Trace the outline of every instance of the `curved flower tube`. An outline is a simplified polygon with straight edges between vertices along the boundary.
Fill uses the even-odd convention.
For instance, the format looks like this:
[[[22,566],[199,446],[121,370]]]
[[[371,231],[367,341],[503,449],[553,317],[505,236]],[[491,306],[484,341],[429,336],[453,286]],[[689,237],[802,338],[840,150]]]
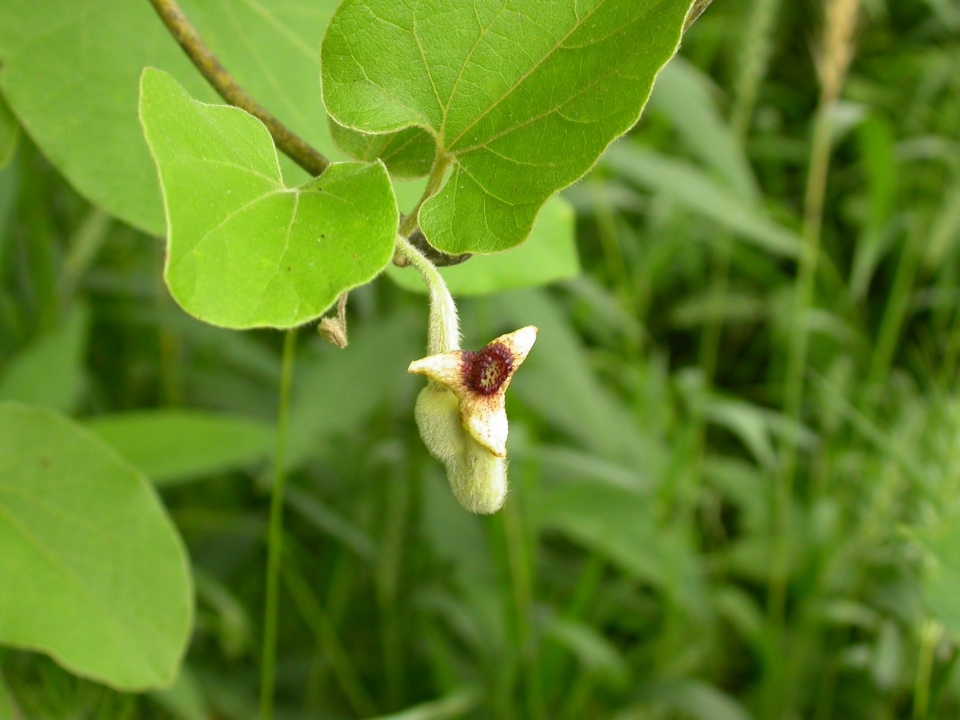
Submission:
[[[526,358],[536,340],[537,328],[529,326],[495,339],[478,351],[453,350],[429,356],[411,363],[408,372],[425,375],[431,381],[418,397],[415,415],[420,434],[429,451],[445,465],[452,490],[463,507],[471,512],[487,514],[497,511],[503,504],[507,491],[506,468],[506,444],[508,428],[504,397],[513,375]]]

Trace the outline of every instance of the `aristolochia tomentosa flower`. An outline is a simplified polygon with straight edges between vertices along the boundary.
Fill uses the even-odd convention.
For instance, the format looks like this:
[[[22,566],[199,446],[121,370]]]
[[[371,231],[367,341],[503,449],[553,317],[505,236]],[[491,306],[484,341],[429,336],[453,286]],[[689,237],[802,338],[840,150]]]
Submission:
[[[420,434],[429,451],[445,465],[452,490],[463,507],[472,512],[486,514],[495,512],[503,505],[507,491],[506,468],[506,442],[509,430],[503,397],[513,375],[525,359],[536,339],[537,328],[529,326],[497,338],[477,352],[458,350],[432,355],[409,364],[409,372],[424,375],[431,381],[418,397],[415,415]]]

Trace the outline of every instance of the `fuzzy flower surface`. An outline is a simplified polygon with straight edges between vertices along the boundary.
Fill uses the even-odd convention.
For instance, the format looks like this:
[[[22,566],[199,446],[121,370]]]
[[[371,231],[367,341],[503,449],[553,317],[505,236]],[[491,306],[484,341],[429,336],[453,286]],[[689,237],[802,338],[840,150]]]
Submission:
[[[432,382],[419,394],[415,415],[420,433],[429,451],[445,465],[452,489],[460,504],[472,512],[486,514],[494,512],[502,506],[507,492],[506,469],[506,443],[508,435],[508,423],[505,407],[505,393],[515,372],[524,361],[535,343],[538,328],[528,326],[495,339],[478,351],[455,350],[430,356],[410,363],[409,372],[426,376]]]

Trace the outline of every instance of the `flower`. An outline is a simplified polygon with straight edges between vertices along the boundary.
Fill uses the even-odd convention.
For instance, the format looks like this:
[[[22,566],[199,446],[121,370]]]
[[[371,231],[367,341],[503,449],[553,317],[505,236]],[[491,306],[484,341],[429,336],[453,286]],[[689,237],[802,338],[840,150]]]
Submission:
[[[477,352],[458,350],[432,355],[411,363],[407,371],[424,375],[431,381],[418,397],[415,415],[420,432],[428,451],[444,463],[454,494],[464,507],[473,512],[486,514],[499,510],[506,496],[506,444],[508,428],[504,397],[513,375],[526,358],[536,339],[537,328],[530,326],[496,338]]]

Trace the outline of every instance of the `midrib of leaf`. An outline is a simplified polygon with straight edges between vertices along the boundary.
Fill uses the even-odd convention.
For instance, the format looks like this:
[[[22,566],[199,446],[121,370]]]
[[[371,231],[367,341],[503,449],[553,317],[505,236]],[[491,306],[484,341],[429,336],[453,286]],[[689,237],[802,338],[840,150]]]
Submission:
[[[521,128],[547,117],[552,114],[557,113],[564,106],[607,79],[621,71],[622,67],[618,67],[597,79],[592,83],[567,98],[562,102],[539,115],[530,117],[510,127],[493,134],[482,142],[457,151],[457,155],[461,156],[478,149],[486,149],[494,153],[489,147],[490,143]],[[592,124],[592,121],[580,121],[564,117],[569,122],[581,124]]]
[[[272,280],[278,277],[281,273],[280,269],[284,261],[284,258],[289,249],[289,242],[293,225],[296,219],[299,207],[300,191],[294,192],[294,203],[289,221],[284,234],[284,246],[280,253],[270,282],[266,283],[252,315],[259,315],[263,308],[264,301],[272,283]],[[293,282],[289,284],[296,294],[301,307],[303,303],[303,299],[298,288]]]
[[[484,192],[491,197],[511,207],[515,207],[519,205],[526,205],[531,203],[529,202],[516,202],[511,199],[501,197],[489,189],[463,165],[459,163],[457,163],[458,170],[466,175],[478,185],[476,186],[483,188]],[[490,229],[488,224],[488,230]]]
[[[188,160],[182,160],[178,162],[171,163],[171,168],[177,164],[184,165],[195,163],[217,166],[228,167],[267,181],[277,186],[277,191],[285,189],[281,181],[262,173],[252,170],[248,167],[242,166],[232,162],[221,160],[217,160],[206,158],[191,158]]]
[[[86,587],[57,554],[36,537],[16,519],[4,505],[0,502],[0,520],[5,521],[15,534],[19,535],[43,557],[54,569],[62,574],[99,612],[101,616],[115,630],[114,637],[118,644],[126,648],[131,654],[140,658],[161,675],[162,670],[150,655],[141,653],[139,644],[131,640],[143,630],[142,625],[138,623],[136,628],[129,625],[129,619],[122,614],[111,613],[112,606]],[[153,630],[154,634],[162,637],[163,633],[162,629],[147,622],[147,626]]]
[[[477,11],[477,6],[475,1],[473,5],[475,16],[481,29],[480,35],[468,53],[462,65],[454,82],[446,104],[442,106],[443,108],[443,114],[438,141],[442,147],[444,140],[447,120],[449,113],[449,108],[464,73],[471,60],[474,53],[486,36],[490,28],[502,15],[506,7],[505,3],[496,14],[488,26],[484,27]],[[414,20],[414,35],[419,48],[420,44],[419,36],[416,33],[416,20]]]
[[[452,141],[447,150],[454,151],[456,144],[467,133],[522,85],[524,81],[528,78],[554,54],[576,30],[608,1],[602,0],[593,10],[577,22],[571,30],[493,103],[489,106],[476,118]],[[556,112],[562,107],[621,70],[620,66],[601,77],[541,115],[527,119],[511,127],[501,131],[473,146],[455,151],[455,155],[463,155],[473,150],[486,147],[491,142],[507,134]],[[664,0],[657,0],[632,22],[620,28],[617,32],[621,32],[632,24],[638,23],[652,10],[659,6]],[[612,33],[593,42],[605,40],[616,33]]]
[[[507,98],[531,75],[549,59],[580,26],[606,4],[607,0],[602,0],[586,15],[582,18],[578,18],[569,31],[547,52],[539,59],[522,75],[496,100],[492,103],[459,133],[444,150],[452,150],[460,139]],[[444,124],[446,119],[444,116]]]
[[[417,17],[415,9],[413,15],[413,36],[417,46],[419,54],[432,89],[438,106],[441,110],[442,116],[445,116],[443,103],[441,99],[433,77],[431,68],[428,62],[417,31]],[[442,118],[441,124],[444,122]]]

